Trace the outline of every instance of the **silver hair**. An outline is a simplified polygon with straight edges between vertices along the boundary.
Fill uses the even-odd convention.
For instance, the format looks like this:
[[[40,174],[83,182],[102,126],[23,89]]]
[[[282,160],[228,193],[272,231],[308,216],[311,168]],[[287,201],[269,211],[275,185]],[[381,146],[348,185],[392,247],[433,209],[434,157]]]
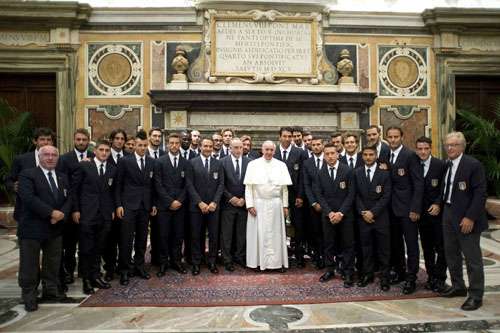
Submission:
[[[239,138],[233,138],[231,141],[230,145],[232,146],[234,142],[235,143],[242,143],[241,139]]]
[[[264,147],[266,145],[272,145],[274,150],[275,148],[276,150],[276,145],[273,141],[269,140],[267,140],[263,142],[262,147]]]
[[[458,131],[454,132],[450,132],[450,133],[446,135],[445,139],[445,143],[449,138],[457,138],[459,141],[461,145],[462,143],[464,150],[466,147],[466,139],[463,133]]]

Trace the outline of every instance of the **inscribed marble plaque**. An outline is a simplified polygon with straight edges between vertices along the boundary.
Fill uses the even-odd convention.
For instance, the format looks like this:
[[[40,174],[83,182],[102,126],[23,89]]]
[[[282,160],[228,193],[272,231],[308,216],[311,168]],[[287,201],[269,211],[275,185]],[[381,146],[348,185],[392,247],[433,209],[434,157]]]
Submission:
[[[213,76],[253,76],[257,74],[271,74],[277,77],[313,77],[316,70],[316,62],[315,41],[316,23],[309,20],[286,21],[288,20],[263,21],[216,19],[212,26],[212,62],[211,71]]]

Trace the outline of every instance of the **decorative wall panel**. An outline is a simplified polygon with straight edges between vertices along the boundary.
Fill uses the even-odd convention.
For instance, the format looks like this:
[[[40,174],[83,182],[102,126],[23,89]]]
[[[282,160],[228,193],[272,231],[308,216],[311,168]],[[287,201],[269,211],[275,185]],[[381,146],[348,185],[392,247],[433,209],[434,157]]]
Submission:
[[[85,106],[85,116],[86,126],[91,135],[91,139],[95,141],[102,138],[107,138],[112,130],[118,128],[124,129],[128,135],[135,135],[138,129],[142,128],[143,124],[143,105],[97,105],[93,106]]]
[[[404,144],[414,149],[416,139],[423,135],[430,137],[431,131],[430,132],[431,120],[431,107],[426,105],[383,105],[379,107],[379,115],[380,123],[383,133],[385,134],[386,129],[391,126],[399,126],[403,130],[404,136]]]

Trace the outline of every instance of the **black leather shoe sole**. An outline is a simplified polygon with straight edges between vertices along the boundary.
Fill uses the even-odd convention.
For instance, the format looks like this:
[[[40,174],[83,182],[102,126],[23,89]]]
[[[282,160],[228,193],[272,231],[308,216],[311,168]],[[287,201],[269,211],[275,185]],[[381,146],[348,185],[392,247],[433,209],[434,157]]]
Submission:
[[[465,290],[457,290],[450,287],[450,288],[446,290],[440,294],[441,297],[450,298],[459,297],[463,297],[467,296],[467,291]]]

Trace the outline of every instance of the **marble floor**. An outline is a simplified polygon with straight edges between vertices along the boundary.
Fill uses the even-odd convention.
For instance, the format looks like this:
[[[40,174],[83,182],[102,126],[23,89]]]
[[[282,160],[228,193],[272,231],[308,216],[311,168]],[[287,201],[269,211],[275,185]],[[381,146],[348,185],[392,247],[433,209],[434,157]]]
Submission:
[[[27,314],[19,303],[20,290],[16,279],[18,259],[15,230],[11,229],[0,229],[0,332],[111,332],[229,332],[238,331],[261,332],[269,331],[354,332],[500,332],[500,224],[492,223],[489,230],[483,234],[481,242],[484,258],[487,286],[483,307],[476,311],[466,312],[459,309],[464,299],[460,298],[446,299],[437,297],[406,300],[351,302],[324,304],[195,308],[184,307],[77,307],[84,298],[79,280],[71,286],[68,294],[70,298],[67,303],[41,304],[38,311]]]

